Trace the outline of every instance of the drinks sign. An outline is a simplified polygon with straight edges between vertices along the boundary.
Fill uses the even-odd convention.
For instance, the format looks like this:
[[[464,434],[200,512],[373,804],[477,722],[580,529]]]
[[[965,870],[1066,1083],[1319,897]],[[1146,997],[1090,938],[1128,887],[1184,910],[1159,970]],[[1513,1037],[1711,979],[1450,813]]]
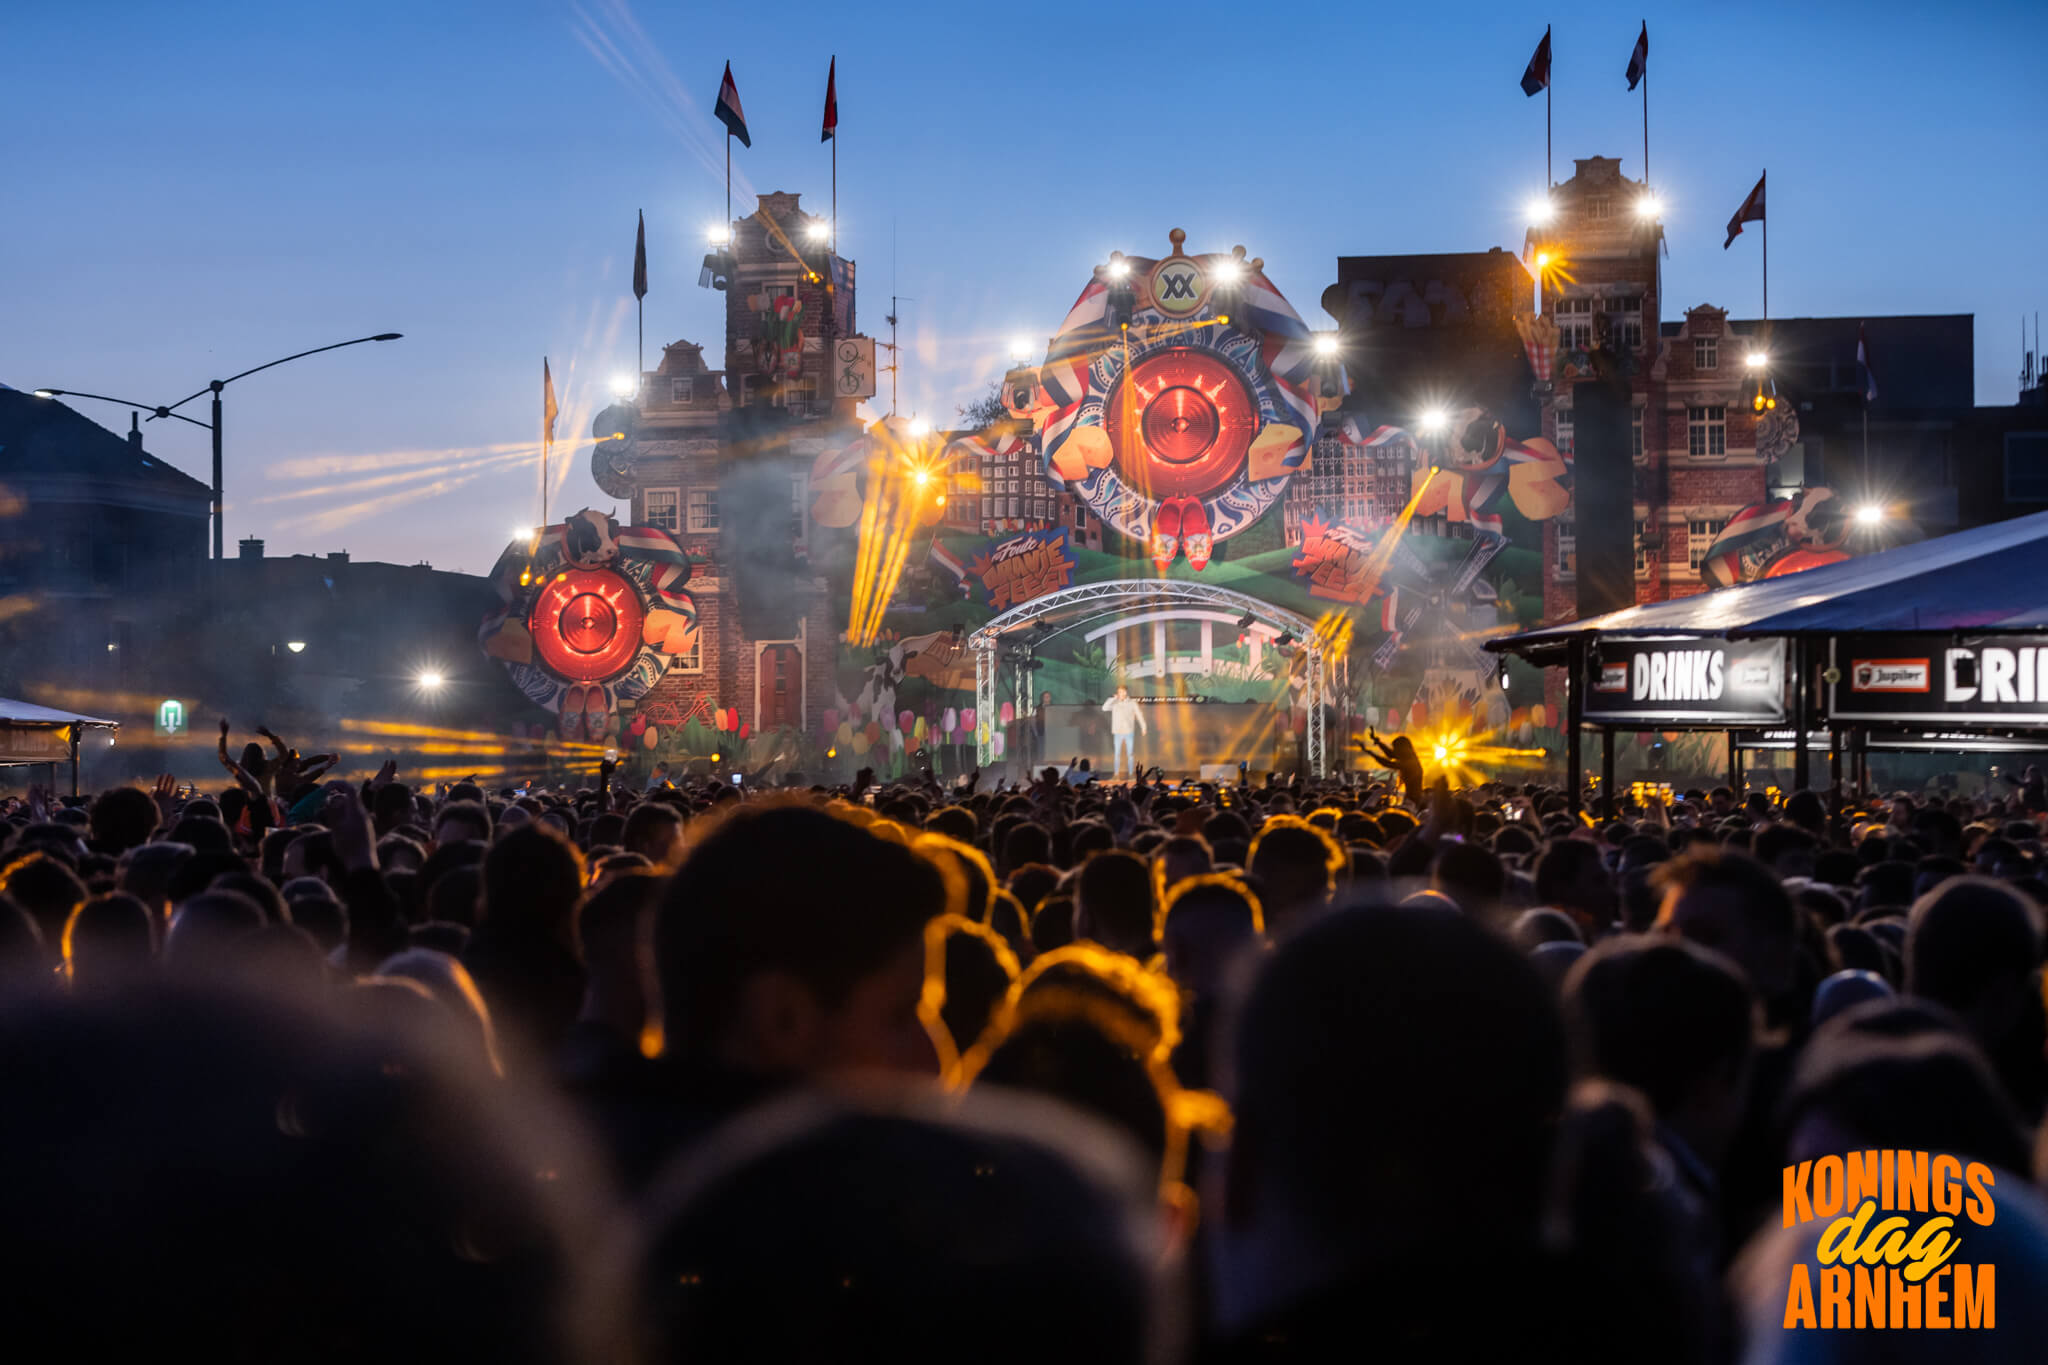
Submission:
[[[2048,725],[2048,637],[2021,636],[1882,635],[1845,637],[1835,641],[1830,713],[1834,719],[1916,723],[1929,721],[2032,726]]]
[[[1783,640],[1736,641],[1709,639],[1606,641],[1587,664],[1585,718],[1606,723],[1635,723],[1647,726],[1696,723],[1777,723],[1786,718],[1787,645]]]

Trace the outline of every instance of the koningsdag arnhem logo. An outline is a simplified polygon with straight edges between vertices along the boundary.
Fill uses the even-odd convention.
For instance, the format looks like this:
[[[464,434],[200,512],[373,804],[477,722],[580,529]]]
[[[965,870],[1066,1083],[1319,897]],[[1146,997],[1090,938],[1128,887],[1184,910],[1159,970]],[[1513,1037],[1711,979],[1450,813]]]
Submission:
[[[1813,1256],[1817,1269],[1803,1261],[1794,1264],[1787,1285],[1784,1328],[1934,1330],[1996,1327],[1994,1265],[1966,1259],[1969,1226],[1989,1227],[1995,1218],[1993,1171],[1985,1164],[1923,1151],[1883,1150],[1826,1156],[1783,1168],[1783,1226],[1789,1228],[1828,1219]]]

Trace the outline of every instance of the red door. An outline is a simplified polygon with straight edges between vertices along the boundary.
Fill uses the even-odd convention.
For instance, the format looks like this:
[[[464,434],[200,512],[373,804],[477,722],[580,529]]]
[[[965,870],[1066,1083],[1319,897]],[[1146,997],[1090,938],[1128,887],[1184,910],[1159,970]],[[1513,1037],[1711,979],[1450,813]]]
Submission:
[[[764,648],[760,657],[758,676],[758,702],[759,728],[764,730],[781,725],[797,726],[802,722],[799,714],[801,654],[795,645],[773,645]]]

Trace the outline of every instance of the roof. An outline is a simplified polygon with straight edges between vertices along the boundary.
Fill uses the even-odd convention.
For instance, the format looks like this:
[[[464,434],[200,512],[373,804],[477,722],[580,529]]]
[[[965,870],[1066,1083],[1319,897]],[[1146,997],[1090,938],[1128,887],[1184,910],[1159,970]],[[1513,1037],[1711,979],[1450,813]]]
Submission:
[[[1826,392],[1861,394],[1856,358],[1859,332],[1864,334],[1877,387],[1872,414],[1971,408],[1975,400],[1974,317],[1968,314],[1849,317],[1819,317],[1727,320],[1729,333],[1753,338],[1768,328],[1772,376],[1783,387],[1803,397]],[[1678,336],[1684,319],[1663,321],[1659,331],[1666,340]]]
[[[210,502],[210,486],[181,472],[132,444],[126,437],[98,424],[58,400],[38,398],[29,393],[0,385],[0,479],[40,476],[141,486],[155,492]]]
[[[1573,637],[1719,636],[1737,638],[1813,632],[1888,631],[2048,631],[2048,585],[2029,569],[2048,546],[2048,511],[1898,547],[1786,576],[1554,625],[1486,642],[1489,650],[1516,654],[1551,653]]]
[[[77,721],[89,726],[118,728],[120,722],[76,714],[76,712],[57,710],[21,701],[0,698],[0,724],[23,725],[67,725]]]

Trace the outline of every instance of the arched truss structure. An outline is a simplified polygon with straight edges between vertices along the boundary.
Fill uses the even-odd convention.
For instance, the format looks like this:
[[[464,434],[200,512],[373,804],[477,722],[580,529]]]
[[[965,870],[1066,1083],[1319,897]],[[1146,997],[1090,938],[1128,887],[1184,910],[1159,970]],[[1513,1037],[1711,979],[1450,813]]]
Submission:
[[[1010,637],[1029,634],[1033,650],[1075,630],[1089,635],[1108,623],[1130,617],[1162,623],[1168,619],[1239,620],[1246,616],[1280,634],[1292,635],[1308,653],[1304,758],[1310,774],[1327,776],[1324,708],[1328,697],[1327,664],[1312,620],[1230,588],[1196,582],[1166,579],[1133,579],[1084,584],[1036,597],[996,617],[968,637],[976,666],[979,761],[984,767],[992,763],[992,723],[980,719],[997,715],[1001,691],[1010,690],[1015,711],[1028,715],[1037,702],[1021,668],[1011,669],[1008,679],[999,679],[999,653]]]

